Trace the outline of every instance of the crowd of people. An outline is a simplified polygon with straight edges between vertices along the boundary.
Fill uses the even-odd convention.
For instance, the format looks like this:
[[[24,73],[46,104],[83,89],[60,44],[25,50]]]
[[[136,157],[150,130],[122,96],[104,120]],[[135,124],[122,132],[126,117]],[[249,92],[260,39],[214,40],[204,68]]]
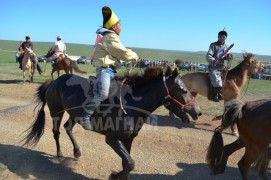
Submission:
[[[171,67],[175,67],[175,63],[174,62],[170,62],[166,60],[155,60],[153,61],[144,59],[140,59],[135,63],[134,61],[133,66],[134,67],[140,68],[149,67],[162,67],[166,64],[170,66]]]

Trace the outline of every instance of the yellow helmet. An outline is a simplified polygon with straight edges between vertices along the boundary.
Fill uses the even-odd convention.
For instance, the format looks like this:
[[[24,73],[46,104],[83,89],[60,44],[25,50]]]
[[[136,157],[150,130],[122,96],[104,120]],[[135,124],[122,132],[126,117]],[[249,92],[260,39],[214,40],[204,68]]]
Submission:
[[[103,20],[103,27],[109,29],[118,22],[119,22],[119,20],[117,16],[115,14],[109,7],[105,6],[102,8]]]

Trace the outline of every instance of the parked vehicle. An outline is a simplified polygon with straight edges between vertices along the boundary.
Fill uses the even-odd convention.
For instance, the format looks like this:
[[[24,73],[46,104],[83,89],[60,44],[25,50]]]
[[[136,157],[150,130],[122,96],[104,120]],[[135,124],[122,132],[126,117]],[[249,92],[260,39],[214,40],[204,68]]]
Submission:
[[[88,56],[81,56],[77,61],[78,64],[87,64],[91,63],[91,58]]]
[[[48,59],[44,56],[41,56],[37,58],[38,62],[42,62],[46,63],[46,59]]]
[[[264,73],[271,73],[271,65],[267,65],[264,69],[264,71],[263,69]]]
[[[197,64],[197,71],[206,71],[204,72],[208,71],[208,65],[206,64]]]
[[[190,63],[189,62],[185,62],[183,63],[178,66],[179,70],[190,70]]]

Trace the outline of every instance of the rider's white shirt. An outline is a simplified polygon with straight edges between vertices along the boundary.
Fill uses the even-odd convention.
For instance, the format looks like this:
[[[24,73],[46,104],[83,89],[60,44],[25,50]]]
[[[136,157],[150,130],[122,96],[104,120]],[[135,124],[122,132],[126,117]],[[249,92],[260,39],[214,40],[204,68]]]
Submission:
[[[56,41],[52,48],[54,51],[58,51],[65,52],[66,51],[66,47],[64,43],[61,41]]]

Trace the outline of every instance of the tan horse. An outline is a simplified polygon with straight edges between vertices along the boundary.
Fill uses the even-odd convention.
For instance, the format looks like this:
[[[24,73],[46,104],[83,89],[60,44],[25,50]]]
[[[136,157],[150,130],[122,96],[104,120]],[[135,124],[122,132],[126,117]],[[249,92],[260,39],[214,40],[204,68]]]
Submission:
[[[247,53],[243,55],[244,60],[238,65],[232,69],[228,71],[226,75],[226,79],[224,80],[222,96],[223,96],[224,104],[226,103],[230,100],[237,99],[237,98],[240,93],[242,88],[247,80],[248,75],[254,74],[258,72],[260,68],[260,63],[253,59],[253,54],[249,53]],[[197,96],[197,94],[199,94],[203,96],[208,97],[208,90],[209,86],[208,75],[207,73],[196,72],[194,73],[185,74],[182,78],[183,81],[193,96]],[[234,129],[236,128],[232,127],[232,130],[234,135],[238,135],[238,134]],[[222,119],[221,118],[221,116],[217,116],[214,120]]]
[[[59,78],[59,76],[60,70],[64,70],[66,74],[73,74],[73,69],[76,73],[85,74],[86,74],[86,72],[79,69],[76,62],[71,60],[71,59],[67,57],[59,56],[56,60],[55,59],[56,63],[52,65],[52,69],[51,76],[54,80],[53,75],[56,70]],[[47,58],[51,57],[54,53],[55,52],[51,49],[50,49],[45,57]]]
[[[32,49],[26,47],[24,56],[22,60],[22,64],[23,78],[23,82],[25,82],[25,71],[28,70],[29,82],[33,82],[33,78],[35,71],[34,63],[33,63],[31,59],[36,58],[36,56]]]

